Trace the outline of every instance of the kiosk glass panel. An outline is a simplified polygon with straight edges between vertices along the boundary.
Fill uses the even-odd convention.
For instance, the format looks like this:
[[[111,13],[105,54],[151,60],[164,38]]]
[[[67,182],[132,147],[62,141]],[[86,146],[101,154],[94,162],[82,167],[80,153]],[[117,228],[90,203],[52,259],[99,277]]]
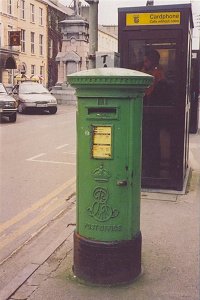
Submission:
[[[130,68],[144,72],[154,76],[155,80],[153,85],[146,93],[144,100],[144,105],[149,106],[168,106],[175,105],[175,92],[176,70],[176,42],[165,42],[161,43],[148,41],[144,40],[129,40],[129,56]],[[157,53],[158,54],[157,58],[152,57]],[[153,66],[147,66],[148,63]],[[156,62],[151,61],[156,59]]]
[[[162,112],[153,114],[145,114],[145,107],[154,107],[154,109],[161,107],[168,107],[174,109],[176,98],[176,92],[175,88],[177,79],[176,72],[176,45],[175,41],[165,41],[161,42],[146,40],[129,40],[129,60],[131,68],[150,74],[154,76],[154,83],[146,90],[144,98],[144,111],[143,134],[143,160],[142,158],[143,165],[142,176],[146,177],[169,178],[172,170],[170,166],[173,162],[172,151],[173,122],[168,122],[169,115],[165,113],[161,116]]]

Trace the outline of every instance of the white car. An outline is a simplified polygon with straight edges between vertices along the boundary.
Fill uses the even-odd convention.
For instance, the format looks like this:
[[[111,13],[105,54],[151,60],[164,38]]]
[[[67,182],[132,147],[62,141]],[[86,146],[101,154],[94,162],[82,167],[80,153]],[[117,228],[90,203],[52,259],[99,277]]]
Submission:
[[[48,110],[51,114],[55,114],[57,111],[57,101],[56,99],[43,85],[36,82],[29,81],[25,81],[17,85],[13,88],[13,94],[18,103],[18,111],[19,113],[23,113],[27,110],[29,109]]]
[[[0,83],[0,121],[4,115],[5,116],[8,117],[10,122],[16,122],[17,114],[17,103],[15,99],[7,93],[7,91],[2,83]]]

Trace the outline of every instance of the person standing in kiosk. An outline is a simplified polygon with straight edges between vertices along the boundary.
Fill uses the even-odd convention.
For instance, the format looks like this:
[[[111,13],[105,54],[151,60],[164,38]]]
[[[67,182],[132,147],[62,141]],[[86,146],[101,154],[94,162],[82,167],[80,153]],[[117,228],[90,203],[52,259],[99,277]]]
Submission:
[[[141,71],[148,74],[153,76],[154,78],[153,84],[148,88],[146,90],[144,98],[144,105],[158,105],[164,102],[165,102],[166,88],[166,84],[165,77],[164,73],[159,65],[160,57],[160,55],[158,51],[154,49],[147,49],[147,50],[144,57],[143,65]]]
[[[160,59],[160,55],[158,51],[152,48],[146,48],[145,54],[141,71],[148,74],[152,75],[154,78],[152,85],[146,89],[144,97],[144,106],[156,106],[164,104],[167,101],[166,96],[167,91],[166,90],[166,82],[164,73],[159,64]],[[160,124],[158,127],[158,121],[153,119],[149,122],[143,122],[143,144],[147,149],[147,146],[149,150],[147,155],[143,153],[143,164],[146,176],[149,174],[153,174],[153,176],[158,176],[161,151],[160,138]]]

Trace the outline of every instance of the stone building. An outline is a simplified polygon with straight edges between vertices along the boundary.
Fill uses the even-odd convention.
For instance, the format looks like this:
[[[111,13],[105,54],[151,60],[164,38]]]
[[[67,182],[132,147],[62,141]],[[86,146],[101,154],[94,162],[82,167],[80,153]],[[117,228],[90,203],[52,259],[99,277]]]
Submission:
[[[64,20],[68,15],[72,14],[72,10],[59,3],[59,0],[20,0],[16,1],[10,0],[0,0],[0,80],[6,85],[12,85],[16,82],[15,78],[16,74],[25,73],[27,77],[31,77],[33,75],[41,75],[44,85],[49,86],[55,85],[58,79],[58,64],[55,59],[57,54],[61,49],[62,41],[62,35],[60,29],[60,21]],[[21,38],[20,46],[9,46],[9,32],[16,31],[20,32]]]
[[[57,53],[61,51],[62,45],[62,36],[60,23],[73,13],[73,10],[61,4],[60,4],[58,0],[44,0],[47,5],[47,13],[48,19],[47,23],[48,29],[48,42],[47,40],[48,46],[48,80],[48,87],[52,87],[53,86],[57,83],[58,79],[58,63],[56,60]]]
[[[1,39],[0,52],[1,58],[0,73],[1,81],[8,85],[12,85],[16,82],[14,78],[17,73],[26,73],[27,76],[36,75],[41,75],[44,79],[44,84],[47,84],[47,36],[47,6],[45,2],[41,0],[20,0],[16,1],[7,0],[1,1],[0,12],[0,25]],[[9,35],[11,31],[16,31],[20,32],[21,37],[20,46],[9,46]],[[8,60],[13,62],[8,65],[8,64]]]
[[[118,37],[113,31],[109,30],[109,26],[108,28],[104,26],[100,25],[98,27],[98,51],[101,52],[117,52],[118,50]]]

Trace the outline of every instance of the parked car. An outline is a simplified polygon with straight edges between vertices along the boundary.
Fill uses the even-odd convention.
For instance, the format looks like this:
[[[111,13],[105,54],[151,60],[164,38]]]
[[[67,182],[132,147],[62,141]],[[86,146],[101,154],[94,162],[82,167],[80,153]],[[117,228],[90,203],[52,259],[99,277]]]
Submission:
[[[17,114],[17,103],[15,99],[11,96],[8,93],[5,87],[1,82],[0,85],[0,121],[4,115],[5,116],[8,117],[10,122],[16,122]]]
[[[18,103],[18,112],[21,113],[25,112],[28,109],[48,110],[51,114],[55,114],[57,111],[57,102],[56,98],[52,95],[50,93],[42,84],[36,82],[30,81],[24,81],[17,85],[13,88],[13,94]]]

